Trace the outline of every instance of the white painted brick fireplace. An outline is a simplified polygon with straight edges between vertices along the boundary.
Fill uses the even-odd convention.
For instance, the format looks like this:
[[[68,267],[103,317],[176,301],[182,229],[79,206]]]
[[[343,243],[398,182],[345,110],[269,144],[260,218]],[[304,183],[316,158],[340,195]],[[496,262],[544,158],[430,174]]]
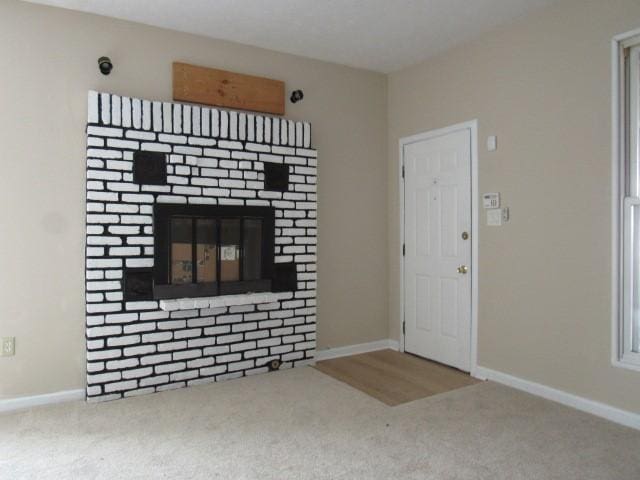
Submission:
[[[266,372],[270,361],[280,360],[284,368],[311,362],[315,353],[316,309],[316,151],[311,148],[310,124],[265,116],[172,103],[156,102],[89,91],[88,100],[86,206],[86,290],[87,398],[91,401],[107,400]],[[298,290],[225,296],[159,300],[124,301],[123,279],[126,268],[154,267],[154,208],[156,204],[265,206],[275,209],[275,263],[295,263]],[[167,185],[151,185],[134,183],[133,160],[136,151],[162,152],[167,162]],[[289,166],[289,186],[286,192],[264,190],[264,162]]]

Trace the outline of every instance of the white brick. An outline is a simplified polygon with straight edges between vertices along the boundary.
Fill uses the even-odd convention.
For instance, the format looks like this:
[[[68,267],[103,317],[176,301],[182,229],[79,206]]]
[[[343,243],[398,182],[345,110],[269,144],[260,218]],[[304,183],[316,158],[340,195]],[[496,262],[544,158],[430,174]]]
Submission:
[[[114,256],[133,256],[140,255],[141,251],[139,247],[111,247],[109,250],[109,255]]]
[[[242,150],[243,148],[242,143],[235,141],[220,140],[218,143],[218,147],[222,149],[233,150]]]
[[[115,325],[117,326],[104,326],[88,328],[87,331],[87,337],[91,338],[105,336],[118,335],[122,333],[122,327]]]
[[[127,202],[149,203],[153,203],[154,199],[153,195],[149,194],[122,194],[122,201]]]
[[[100,270],[88,270],[86,273],[86,278],[89,280],[99,280],[104,278],[104,272]]]
[[[162,119],[163,131],[168,133],[172,133],[173,129],[172,128],[172,104],[165,101],[162,105]]]
[[[155,352],[156,348],[154,345],[142,345],[138,346],[129,347],[124,349],[124,355],[129,356],[142,355]]]
[[[130,324],[124,324],[124,332],[128,334],[132,333],[147,332],[155,330],[156,326],[155,322],[145,322],[143,323],[138,322]]]
[[[220,179],[219,182],[219,186],[225,188],[234,188],[243,189],[245,186],[245,182],[242,180]]]
[[[144,215],[122,215],[120,218],[122,224],[147,224],[152,225],[152,216]]]
[[[138,140],[147,141],[153,141],[157,138],[156,137],[155,133],[151,132],[137,131],[130,130],[125,133],[126,138],[134,139]]]
[[[200,369],[200,375],[203,376],[212,376],[220,374],[226,372],[227,367],[224,365],[220,365],[216,366],[210,367]]]
[[[118,193],[102,192],[89,191],[87,194],[87,199],[90,200],[114,201],[118,200]]]
[[[175,363],[158,365],[154,367],[156,373],[165,373],[178,371],[183,370],[187,367],[185,362],[177,362]]]
[[[90,375],[87,375],[87,381],[89,384],[102,383],[113,381],[117,381],[120,380],[121,376],[120,372],[112,372],[108,373]]]
[[[156,143],[152,143],[146,142],[147,143],[142,143],[140,147],[142,151],[148,151],[166,153],[170,153],[171,151],[171,146],[167,144]]]
[[[170,377],[171,381],[177,381],[191,379],[198,377],[198,372],[197,370],[193,370],[191,371],[187,371],[171,374]]]
[[[186,197],[182,196],[174,195],[159,195],[157,198],[157,203],[179,204],[183,204],[187,203],[187,201]]]
[[[204,155],[209,157],[224,158],[230,158],[231,154],[228,150],[219,149],[205,148],[203,151]]]
[[[235,140],[239,138],[239,116],[238,112],[232,111],[230,112],[229,113],[230,119],[229,123],[230,137]]]
[[[170,380],[168,375],[159,375],[161,376],[149,377],[140,380],[140,386],[143,387],[143,386],[156,385],[166,383]]]
[[[109,182],[107,185],[108,190],[116,191],[121,192],[119,191],[128,192],[139,192],[139,185],[131,183],[119,182]]]
[[[202,148],[190,146],[175,146],[173,149],[174,152],[178,154],[191,155],[195,155],[199,156],[202,155]]]
[[[88,291],[98,291],[113,290],[117,290],[121,288],[120,282],[116,281],[89,281],[85,284]]]
[[[204,334],[206,335],[210,335],[214,336],[228,333],[232,330],[231,329],[230,325],[217,325],[219,326],[215,326],[209,327],[204,329]],[[242,338],[241,336],[240,339]]]
[[[238,342],[242,340],[243,338],[242,334],[231,334],[229,335],[223,335],[218,337],[217,342],[219,344],[225,344],[229,343]]]
[[[122,266],[122,259],[87,259],[87,268],[117,268]]]
[[[106,316],[106,323],[126,323],[138,320],[138,315],[134,313],[121,313],[119,314],[110,314]]]
[[[150,365],[170,361],[171,359],[171,354],[165,354],[148,355],[141,358],[141,365]]]
[[[121,373],[124,379],[147,377],[153,374],[153,369],[150,367],[145,367],[143,368],[139,368],[131,370],[126,370]]]
[[[135,205],[118,203],[116,204],[106,204],[106,211],[110,213],[138,213],[139,209],[138,205]]]
[[[200,124],[201,126],[201,109],[198,107],[193,106],[195,107],[192,107],[192,131],[193,135],[200,135],[201,133]]]
[[[231,352],[236,352],[254,349],[256,348],[256,342],[252,341],[248,341],[250,342],[245,342],[234,344],[231,345]]]
[[[204,136],[208,136],[210,133],[210,128],[211,118],[210,120],[211,111],[207,108],[202,108],[201,127],[201,134]],[[214,135],[212,136],[216,136],[218,135]]]
[[[138,234],[140,231],[140,226],[129,226],[113,225],[108,226],[108,231],[113,234],[124,235]]]
[[[172,104],[173,116],[173,132],[178,133],[182,133],[183,129],[182,128],[182,105],[178,104]]]
[[[121,356],[121,349],[112,349],[110,350],[88,351],[87,354],[87,360],[90,361],[102,360],[112,358],[117,358]]]
[[[124,390],[137,388],[137,381],[133,380],[128,380],[130,381],[125,381],[107,384],[105,386],[105,392],[121,391]]]
[[[223,137],[228,137],[229,133],[229,121],[228,112],[224,111],[220,111],[219,114],[220,120],[219,125],[220,123],[220,136]]]
[[[203,354],[206,356],[207,355],[217,355],[228,352],[229,351],[229,347],[228,345],[224,345],[222,346],[208,347],[203,350]]]
[[[126,302],[126,310],[143,310],[158,309],[158,302],[154,301],[136,301],[132,302]]]
[[[165,319],[169,317],[169,313],[161,311],[155,311],[151,312],[141,312],[140,315],[140,319],[142,320],[146,320]]]
[[[87,245],[121,245],[121,239],[117,237],[103,236],[87,236]]]
[[[174,194],[185,195],[200,195],[202,191],[203,190],[199,187],[178,186],[174,186],[173,188],[173,192]]]
[[[86,301],[91,303],[96,302],[102,302],[104,299],[104,295],[101,293],[87,293],[86,296]]]
[[[238,362],[234,363],[230,363],[227,367],[229,372],[231,372],[241,370],[245,370],[251,368],[253,368],[254,364],[254,360],[248,360],[246,361]]]
[[[104,211],[104,205],[101,203],[94,203],[88,202],[87,205],[87,212],[97,212],[99,213]]]
[[[131,359],[113,360],[109,361],[105,364],[108,370],[119,370],[124,368],[128,368],[138,366],[139,362],[136,358],[129,358]]]
[[[159,332],[155,333],[145,334],[142,337],[142,341],[146,343],[147,341],[152,343],[166,341],[171,340],[173,336],[172,332]]]
[[[107,160],[107,168],[112,170],[131,171],[133,167],[133,162],[129,161],[121,160]]]
[[[271,142],[275,145],[279,145],[280,143],[280,120],[275,118],[273,119],[269,119],[271,124],[272,121],[272,127]],[[269,142],[269,139],[267,139],[267,142]]]
[[[122,158],[122,152],[116,150],[112,150],[93,148],[87,149],[87,156],[90,157],[97,158],[114,159],[118,159]]]
[[[202,168],[201,171],[201,175],[206,176],[217,177],[221,177],[225,178],[229,176],[229,172],[228,171],[223,169],[207,168]]]
[[[109,138],[107,141],[107,146],[116,148],[125,149],[137,150],[139,147],[139,142],[130,140],[126,140],[114,139]]]
[[[183,135],[181,135],[165,134],[162,133],[158,135],[158,141],[166,143],[185,144],[187,143],[187,137]]]
[[[168,183],[183,185],[187,185],[189,183],[189,179],[185,177],[172,175],[168,175],[167,178]]]

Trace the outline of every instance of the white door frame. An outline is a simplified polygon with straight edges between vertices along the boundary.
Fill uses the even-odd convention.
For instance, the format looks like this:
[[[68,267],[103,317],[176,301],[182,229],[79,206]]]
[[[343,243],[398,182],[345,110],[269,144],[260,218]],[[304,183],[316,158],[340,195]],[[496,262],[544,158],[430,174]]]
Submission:
[[[404,290],[404,257],[401,246],[405,243],[405,183],[402,177],[402,171],[404,163],[404,147],[409,144],[464,130],[469,130],[471,135],[471,227],[472,248],[471,253],[471,320],[470,373],[473,377],[477,376],[477,347],[478,325],[478,232],[479,228],[478,187],[478,119],[406,137],[400,138],[399,143],[399,162],[398,169],[400,204],[400,229],[401,247],[399,252],[400,268],[400,317],[401,322],[400,351],[405,352],[405,334],[401,324],[404,320],[405,301]]]

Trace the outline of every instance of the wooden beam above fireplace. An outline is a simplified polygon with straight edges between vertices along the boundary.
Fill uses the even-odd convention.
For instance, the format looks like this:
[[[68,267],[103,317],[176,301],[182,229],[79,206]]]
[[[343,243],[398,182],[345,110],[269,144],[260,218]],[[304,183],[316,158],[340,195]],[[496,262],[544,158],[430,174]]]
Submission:
[[[221,70],[182,63],[173,62],[173,100],[179,101],[274,114],[283,116],[285,112],[285,86],[284,82],[267,78],[247,75]]]

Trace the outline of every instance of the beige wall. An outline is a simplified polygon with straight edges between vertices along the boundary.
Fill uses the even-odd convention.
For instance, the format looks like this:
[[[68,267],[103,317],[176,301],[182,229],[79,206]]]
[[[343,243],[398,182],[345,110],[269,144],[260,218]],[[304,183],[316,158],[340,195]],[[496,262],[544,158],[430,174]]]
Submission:
[[[388,84],[389,126],[389,174],[390,336],[399,338],[398,288],[399,214],[397,167],[398,138],[476,118],[479,122],[479,179],[481,192],[500,191],[513,219],[501,228],[481,226],[479,240],[479,361],[480,365],[640,413],[640,374],[610,366],[611,349],[610,80],[610,42],[613,35],[640,27],[640,3],[636,0],[575,0],[560,3],[420,65],[390,75]],[[489,153],[484,146],[487,135],[498,135],[499,150]]]
[[[314,145],[319,151],[319,239],[318,348],[339,346],[387,338],[387,231],[384,216],[386,209],[386,77],[382,75],[220,41],[100,17],[8,0],[0,0],[0,203],[2,210],[0,241],[0,336],[16,336],[16,357],[0,358],[0,397],[29,395],[84,387],[84,347],[83,250],[86,93],[92,89],[145,98],[171,100],[171,61],[178,60],[281,79],[291,88],[302,88],[306,94],[303,103],[287,105],[287,117],[311,121]],[[97,57],[109,54],[116,66],[108,78],[98,73]]]

